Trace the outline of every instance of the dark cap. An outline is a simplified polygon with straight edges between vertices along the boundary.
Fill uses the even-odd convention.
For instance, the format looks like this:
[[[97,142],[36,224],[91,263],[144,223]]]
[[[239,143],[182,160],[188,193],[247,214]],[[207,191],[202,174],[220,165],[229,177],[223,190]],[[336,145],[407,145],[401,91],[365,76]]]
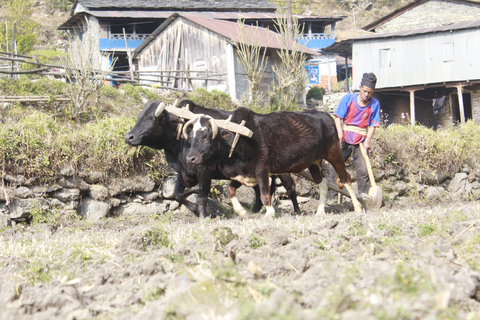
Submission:
[[[364,73],[360,84],[361,86],[365,86],[374,89],[377,81],[377,79],[374,73]]]

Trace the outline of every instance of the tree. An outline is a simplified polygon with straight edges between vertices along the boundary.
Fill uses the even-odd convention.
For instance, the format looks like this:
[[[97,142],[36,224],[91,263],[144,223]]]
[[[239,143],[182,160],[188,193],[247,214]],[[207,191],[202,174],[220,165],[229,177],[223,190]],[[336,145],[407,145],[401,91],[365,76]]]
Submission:
[[[300,35],[303,33],[296,19],[293,20],[293,36],[288,30],[287,20],[277,16],[276,21],[276,27],[278,34],[278,38],[281,43],[282,49],[277,51],[282,63],[272,65],[273,72],[275,76],[275,79],[269,90],[270,103],[273,110],[286,110],[296,106],[299,99],[304,93],[306,86],[307,76],[305,66],[306,55],[300,49],[301,44],[299,42]]]
[[[261,46],[258,42],[258,29],[249,28],[247,25],[246,27],[243,20],[239,19],[237,23],[238,32],[240,38],[239,41],[232,41],[237,48],[236,53],[237,57],[241,64],[247,76],[249,90],[248,91],[248,96],[243,98],[242,105],[251,106],[257,106],[264,97],[264,93],[259,93],[259,87],[265,70],[267,66],[266,48]]]
[[[33,9],[32,11],[33,0],[0,0],[1,7],[4,14],[4,18],[6,19],[0,28],[0,51],[5,52],[8,46],[10,53],[12,49],[11,46],[13,25],[15,24],[15,28],[16,50],[18,54],[24,54],[29,52],[36,43],[38,24],[32,18]],[[8,28],[8,35],[7,32],[7,26]]]
[[[72,118],[77,119],[84,110],[90,96],[98,91],[103,85],[116,62],[116,58],[111,61],[111,54],[103,54],[99,52],[93,37],[84,34],[83,41],[79,37],[75,37],[67,33],[68,41],[68,47],[63,64],[66,79],[69,84],[65,91],[65,95],[70,99],[72,108],[71,113]]]

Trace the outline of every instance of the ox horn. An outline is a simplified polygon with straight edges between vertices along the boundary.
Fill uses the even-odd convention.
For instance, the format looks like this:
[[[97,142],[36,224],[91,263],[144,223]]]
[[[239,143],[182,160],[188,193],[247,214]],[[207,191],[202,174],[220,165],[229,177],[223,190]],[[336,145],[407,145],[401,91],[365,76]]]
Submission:
[[[163,102],[161,102],[157,108],[155,112],[155,117],[159,117],[161,115],[165,108],[165,103]]]
[[[182,133],[182,137],[186,140],[188,139],[187,131],[188,127],[193,125],[193,124],[196,119],[197,118],[192,118],[194,119],[190,119],[183,127]]]
[[[212,118],[210,118],[209,121],[211,125],[212,129],[212,139],[215,139],[218,133],[218,127],[214,119]]]
[[[174,108],[178,107],[179,103],[180,103],[179,99],[176,99],[173,105],[172,104],[172,108]]]

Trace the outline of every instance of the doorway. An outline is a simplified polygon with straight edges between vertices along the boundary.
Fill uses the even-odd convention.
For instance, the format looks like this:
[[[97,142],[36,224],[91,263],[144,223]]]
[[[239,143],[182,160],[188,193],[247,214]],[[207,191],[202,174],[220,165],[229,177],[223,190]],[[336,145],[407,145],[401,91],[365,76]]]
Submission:
[[[469,93],[463,93],[462,96],[463,94],[464,111],[465,121],[471,120],[472,118],[472,111],[471,94]],[[459,103],[457,94],[452,94],[452,100],[451,98],[452,104],[452,123],[456,123],[461,121]]]

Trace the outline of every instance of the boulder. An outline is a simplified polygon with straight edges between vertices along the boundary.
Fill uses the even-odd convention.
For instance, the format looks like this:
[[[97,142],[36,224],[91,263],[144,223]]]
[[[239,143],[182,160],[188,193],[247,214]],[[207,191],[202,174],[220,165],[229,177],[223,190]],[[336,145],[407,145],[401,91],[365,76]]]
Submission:
[[[468,174],[463,172],[462,172],[455,174],[454,178],[452,179],[448,185],[448,191],[452,193],[458,193],[460,194],[466,191],[466,188],[468,180]]]
[[[62,189],[57,191],[52,194],[52,197],[57,199],[63,202],[75,201],[80,199],[80,197],[81,193],[79,189]]]
[[[82,202],[80,206],[78,207],[77,212],[82,216],[88,220],[94,221],[99,220],[102,218],[107,217],[110,209],[110,205],[106,202],[98,201],[90,197],[85,197]]]
[[[449,176],[443,173],[424,173],[420,174],[420,182],[429,185],[439,185],[445,181]]]
[[[160,193],[164,199],[173,199],[174,195],[174,191],[177,178],[177,176],[173,176],[165,179],[162,184],[160,189]]]
[[[101,185],[91,185],[89,189],[89,196],[93,198],[94,200],[101,201],[105,200],[108,196],[108,190],[105,186]]]
[[[36,198],[32,199],[14,199],[11,205],[10,210],[10,219],[17,219],[28,218],[31,214],[33,210],[44,209],[48,209],[48,200],[41,198]]]
[[[153,202],[148,204],[138,203],[129,203],[121,205],[114,210],[114,214],[117,216],[124,215],[157,215],[164,214],[167,210],[167,205],[163,203]]]
[[[154,189],[155,185],[154,181],[150,177],[146,176],[136,176],[129,178],[124,178],[112,179],[107,186],[110,195],[114,197],[118,195],[123,193],[134,192],[150,192]]]
[[[89,186],[86,182],[81,179],[77,177],[65,177],[67,178],[62,178],[58,181],[59,185],[66,189],[78,189],[82,191],[87,191],[89,190]]]

